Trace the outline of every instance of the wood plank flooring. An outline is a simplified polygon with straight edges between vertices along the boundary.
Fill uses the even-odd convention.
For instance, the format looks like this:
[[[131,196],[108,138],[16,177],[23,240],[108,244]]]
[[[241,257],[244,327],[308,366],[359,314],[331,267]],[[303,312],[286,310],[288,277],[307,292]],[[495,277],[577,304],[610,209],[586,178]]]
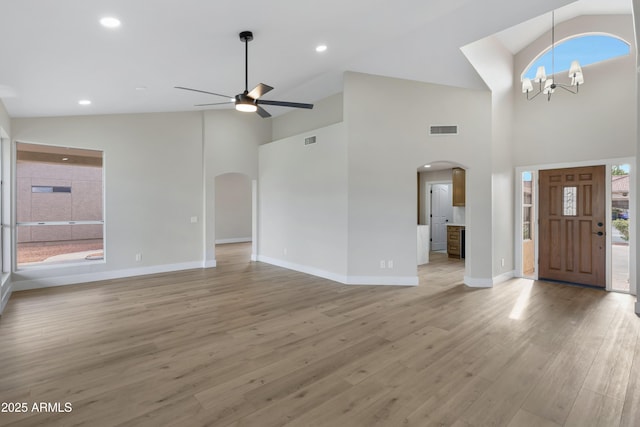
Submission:
[[[14,293],[0,322],[0,403],[28,403],[27,413],[0,412],[0,426],[284,426],[582,426],[639,426],[640,412],[640,320],[633,312],[633,296],[527,280],[513,280],[490,289],[469,289],[462,284],[462,262],[431,253],[431,264],[420,268],[420,287],[347,286],[261,263],[250,263],[248,244],[219,245],[217,269],[197,270]],[[32,411],[35,402],[70,403],[71,412]]]

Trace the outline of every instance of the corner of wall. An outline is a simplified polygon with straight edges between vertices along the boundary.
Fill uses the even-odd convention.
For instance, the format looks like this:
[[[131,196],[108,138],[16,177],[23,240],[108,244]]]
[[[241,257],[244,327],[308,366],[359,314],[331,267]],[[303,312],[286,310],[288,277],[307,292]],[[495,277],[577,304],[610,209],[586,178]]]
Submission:
[[[501,283],[503,283],[515,277],[515,271],[510,271],[490,278],[475,278],[465,275],[463,281],[466,286],[474,288],[490,288]]]
[[[0,300],[0,314],[1,316],[11,296],[13,291],[13,287],[10,275],[7,274],[6,277],[2,277],[2,284],[0,285],[0,289],[6,289],[3,294]]]
[[[468,276],[464,276],[463,283],[467,286],[473,288],[489,288],[493,287],[493,279],[489,278],[475,278]]]
[[[0,102],[0,136],[8,139],[11,135],[11,119],[1,99]],[[7,134],[3,136],[1,131],[3,131]]]

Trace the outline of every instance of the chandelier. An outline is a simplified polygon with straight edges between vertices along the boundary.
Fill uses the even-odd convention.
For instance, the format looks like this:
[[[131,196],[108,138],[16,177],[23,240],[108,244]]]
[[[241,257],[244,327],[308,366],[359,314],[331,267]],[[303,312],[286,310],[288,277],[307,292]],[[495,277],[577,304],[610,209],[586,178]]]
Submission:
[[[526,94],[526,100],[532,100],[542,93],[546,95],[549,102],[556,88],[561,88],[573,94],[577,94],[581,84],[584,84],[584,79],[581,67],[577,60],[572,61],[568,75],[570,79],[570,84],[563,84],[555,82],[555,12],[552,10],[552,22],[551,33],[552,37],[551,52],[552,61],[551,72],[551,76],[547,78],[545,67],[541,65],[537,69],[536,75],[533,81],[528,78],[522,78],[522,93]],[[537,93],[533,94],[534,87],[533,82],[538,83],[538,88]]]

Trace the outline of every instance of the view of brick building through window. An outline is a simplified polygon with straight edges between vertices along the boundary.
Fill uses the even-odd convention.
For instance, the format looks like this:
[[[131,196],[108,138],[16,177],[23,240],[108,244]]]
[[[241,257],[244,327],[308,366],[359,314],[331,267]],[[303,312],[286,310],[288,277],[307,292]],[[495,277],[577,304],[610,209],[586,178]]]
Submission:
[[[16,181],[17,185],[17,262],[19,266],[48,263],[95,261],[103,259],[103,182],[102,151],[76,149],[19,143],[17,149]]]

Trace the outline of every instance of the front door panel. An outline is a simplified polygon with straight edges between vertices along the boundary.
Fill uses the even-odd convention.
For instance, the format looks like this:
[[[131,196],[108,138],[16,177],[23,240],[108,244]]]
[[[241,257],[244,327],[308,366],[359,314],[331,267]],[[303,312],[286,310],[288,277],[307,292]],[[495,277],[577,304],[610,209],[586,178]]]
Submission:
[[[605,166],[595,166],[565,169],[540,170],[540,197],[539,210],[540,226],[539,275],[540,279],[549,279],[602,287],[606,285],[605,271],[606,265],[605,249],[606,245],[605,226]]]

